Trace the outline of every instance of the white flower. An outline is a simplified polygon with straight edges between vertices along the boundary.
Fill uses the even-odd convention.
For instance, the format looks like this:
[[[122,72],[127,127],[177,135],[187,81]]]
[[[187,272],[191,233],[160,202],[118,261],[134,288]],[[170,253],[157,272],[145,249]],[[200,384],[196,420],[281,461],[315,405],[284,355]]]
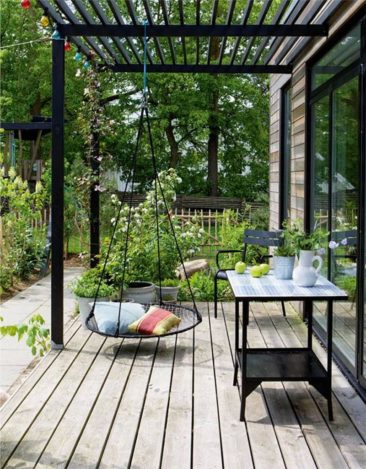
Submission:
[[[104,186],[99,185],[95,185],[94,190],[95,191],[103,192],[107,189],[103,187]]]
[[[177,182],[178,184],[182,183],[182,179],[179,177],[177,177]]]
[[[329,242],[329,247],[330,249],[334,249],[338,247],[339,245],[340,244],[336,242],[332,240],[332,241]]]
[[[112,225],[113,224],[116,222],[116,218],[112,218],[111,221]]]
[[[343,238],[345,239],[342,239],[340,243],[341,243],[341,245],[345,246],[349,243],[348,242],[347,238]]]
[[[200,228],[198,232],[201,234],[204,234],[205,232],[206,231],[202,228]]]

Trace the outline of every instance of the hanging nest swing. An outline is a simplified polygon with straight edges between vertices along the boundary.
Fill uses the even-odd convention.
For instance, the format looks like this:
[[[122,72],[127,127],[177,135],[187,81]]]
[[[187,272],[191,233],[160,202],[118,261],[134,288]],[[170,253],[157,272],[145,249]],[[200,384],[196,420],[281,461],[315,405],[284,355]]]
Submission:
[[[158,174],[145,91],[139,121],[139,128],[131,166],[116,219],[114,223],[112,236],[108,248],[98,286],[92,307],[86,323],[89,330],[104,336],[139,339],[144,339],[168,336],[187,331],[195,327],[202,321],[202,317],[198,310],[184,265],[184,260],[178,242],[166,200]],[[159,278],[159,301],[153,304],[139,303],[124,301],[123,296],[127,263],[127,257],[132,208],[132,198],[135,179],[137,157],[144,128],[144,117],[145,115],[155,183],[154,187],[155,197],[155,205],[154,209],[156,220],[157,255]],[[175,303],[162,301],[161,271],[159,217],[161,210],[158,206],[158,191],[160,191],[169,225],[184,273],[192,300],[192,307]],[[121,211],[129,195],[127,222],[127,229],[123,253],[122,278],[119,302],[97,302],[100,287],[105,276],[108,261],[115,238],[117,226],[121,216]],[[131,183],[131,191],[127,196],[127,188]]]

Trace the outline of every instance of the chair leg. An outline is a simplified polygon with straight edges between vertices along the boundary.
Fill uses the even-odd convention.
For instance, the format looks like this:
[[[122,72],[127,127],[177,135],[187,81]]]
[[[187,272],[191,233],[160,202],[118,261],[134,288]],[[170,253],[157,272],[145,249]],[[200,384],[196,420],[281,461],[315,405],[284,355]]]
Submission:
[[[283,316],[286,317],[286,314],[285,305],[284,301],[281,301]]]
[[[218,297],[217,288],[217,282],[218,280],[215,274],[214,281],[214,317],[217,318],[217,302],[218,300],[217,295]]]

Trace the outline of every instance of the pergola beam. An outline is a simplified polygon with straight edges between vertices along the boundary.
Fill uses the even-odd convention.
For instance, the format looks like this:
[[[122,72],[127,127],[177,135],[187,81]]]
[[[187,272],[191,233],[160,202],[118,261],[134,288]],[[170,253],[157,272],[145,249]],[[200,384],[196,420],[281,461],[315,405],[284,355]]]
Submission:
[[[219,65],[213,64],[207,65],[197,64],[188,65],[180,64],[152,64],[147,66],[147,71],[150,73],[215,73],[226,74],[261,73],[279,74],[277,73],[291,74],[292,70],[292,65],[231,65]],[[143,72],[143,65],[139,64],[116,64],[107,68],[115,72]]]
[[[293,37],[324,36],[328,35],[328,25],[303,25],[299,24],[289,25],[277,25],[269,24],[253,25],[249,24],[243,25],[147,25],[147,36],[152,37],[213,37],[217,36],[226,37],[249,37],[262,36]],[[144,37],[144,25],[120,25],[110,24],[106,25],[98,24],[60,24],[59,29],[60,33],[65,36],[106,37]]]

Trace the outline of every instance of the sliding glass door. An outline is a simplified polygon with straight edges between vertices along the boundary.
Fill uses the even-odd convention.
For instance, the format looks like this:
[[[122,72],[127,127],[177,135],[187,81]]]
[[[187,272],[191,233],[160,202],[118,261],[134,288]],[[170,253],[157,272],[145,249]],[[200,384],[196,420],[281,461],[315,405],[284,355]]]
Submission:
[[[333,322],[333,347],[335,355],[360,387],[366,390],[366,324],[365,309],[366,285],[365,281],[366,217],[365,211],[366,199],[366,167],[365,156],[366,142],[361,142],[361,137],[365,131],[366,109],[366,91],[365,36],[366,25],[359,23],[346,34],[311,67],[311,93],[309,110],[311,118],[311,198],[310,223],[322,226],[329,234],[329,241],[334,241],[335,248],[324,253],[324,261],[323,274],[348,293],[348,301],[335,302]],[[326,335],[326,311],[323,304],[314,304],[314,321],[316,329],[321,337]]]
[[[359,195],[359,171],[360,165],[359,142],[359,78],[356,76],[335,89],[331,95],[333,116],[332,121],[332,150],[331,201],[331,237],[339,246],[330,252],[330,274],[331,280],[347,292],[349,297],[347,302],[336,302],[334,310],[334,345],[352,367],[355,367],[356,355],[357,311],[357,278],[358,257],[357,253],[358,239],[357,227],[358,223]]]

